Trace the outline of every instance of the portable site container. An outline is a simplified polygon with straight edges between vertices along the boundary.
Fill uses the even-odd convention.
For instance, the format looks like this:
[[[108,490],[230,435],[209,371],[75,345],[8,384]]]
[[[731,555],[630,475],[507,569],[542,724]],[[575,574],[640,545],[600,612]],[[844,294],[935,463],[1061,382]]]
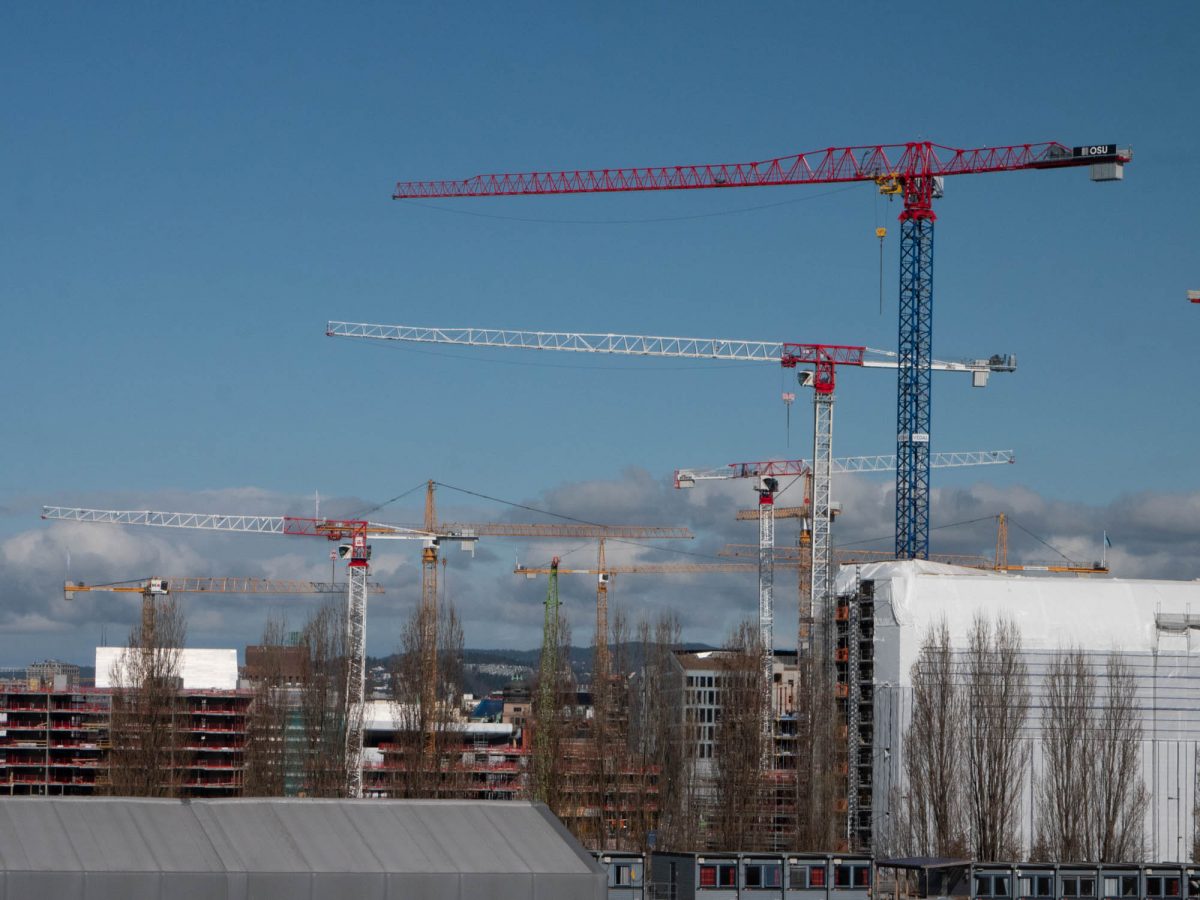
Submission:
[[[787,900],[827,900],[832,879],[829,856],[824,854],[787,854],[786,885],[784,896]]]
[[[641,853],[620,851],[593,851],[593,855],[607,874],[607,900],[645,900],[649,896],[647,890],[647,869],[645,857]]]
[[[1141,876],[1140,869],[1134,865],[1106,865],[1100,867],[1098,886],[1102,900],[1132,900],[1141,896]]]
[[[871,896],[873,875],[872,858],[864,856],[837,855],[829,857],[831,887],[827,896],[832,900],[867,900]]]
[[[1160,864],[1143,867],[1142,896],[1148,900],[1179,900],[1184,896],[1196,896],[1190,893],[1189,887],[1197,887],[1194,883],[1189,885],[1194,867],[1177,864]]]
[[[880,861],[881,869],[918,873],[914,893],[904,891],[903,896],[926,898],[965,898],[969,900],[1200,900],[1200,866],[1176,863],[1158,864],[1111,864],[991,863],[973,864],[963,860],[940,860],[929,857]]]
[[[872,862],[870,857],[828,854],[722,853],[686,854],[682,853],[654,854],[652,866],[652,883],[657,896],[670,897],[674,900],[869,900],[873,877]]]
[[[652,857],[652,879],[656,896],[667,897],[678,900],[738,900],[740,855],[736,853],[655,853]]]

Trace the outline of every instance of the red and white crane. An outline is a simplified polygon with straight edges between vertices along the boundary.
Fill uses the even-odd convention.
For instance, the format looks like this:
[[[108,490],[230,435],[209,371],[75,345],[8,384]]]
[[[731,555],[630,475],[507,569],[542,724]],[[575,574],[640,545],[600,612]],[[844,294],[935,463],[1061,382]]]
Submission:
[[[774,460],[728,464],[722,467],[704,469],[692,468],[675,470],[674,486],[679,489],[693,488],[698,481],[755,478],[758,501],[759,540],[758,544],[760,640],[764,656],[763,669],[769,685],[773,651],[773,628],[775,543],[774,539],[775,499],[781,478],[805,478],[805,505],[809,508],[812,522],[810,552],[811,582],[810,611],[806,617],[803,597],[800,613],[802,626],[815,610],[826,623],[832,606],[834,559],[830,527],[835,507],[830,498],[832,473],[880,471],[895,468],[895,455],[837,458],[829,458],[822,475],[806,460]],[[1016,458],[1011,450],[948,452],[933,454],[930,459],[932,469],[1013,463]],[[817,503],[817,496],[824,497],[824,502]]]
[[[927,557],[929,524],[930,383],[932,367],[932,333],[934,200],[941,197],[946,176],[1090,166],[1092,181],[1121,181],[1124,165],[1132,160],[1132,149],[1112,143],[1068,146],[1055,141],[963,149],[921,141],[898,144],[834,147],[747,163],[616,168],[480,175],[460,180],[406,181],[396,184],[393,199],[481,197],[708,189],[859,182],[874,183],[882,194],[902,199],[900,253],[897,389],[896,556],[902,559]]]
[[[469,328],[450,328],[329,321],[326,332],[328,336],[402,342],[625,355],[776,363],[785,368],[804,368],[800,382],[814,389],[814,441],[812,462],[813,552],[813,602],[819,609],[832,591],[829,527],[831,516],[830,486],[832,473],[833,409],[837,366],[894,369],[900,364],[896,354],[862,346],[817,344],[708,338]],[[1014,372],[1017,364],[1013,356],[995,355],[989,358],[964,361],[929,360],[930,370],[971,374],[973,386],[985,387],[991,372]],[[770,605],[770,583],[760,584],[760,625]],[[773,543],[773,516],[760,520],[761,542]],[[768,506],[773,492],[759,490],[760,502]],[[761,477],[774,477],[773,472],[763,472]]]
[[[651,526],[600,526],[584,524],[490,523],[437,523],[428,502],[426,517],[435,526],[430,529],[356,519],[309,518],[288,516],[234,515],[136,510],[108,510],[47,506],[42,509],[42,519],[52,520],[187,529],[237,533],[312,536],[343,542],[338,551],[347,563],[347,618],[346,622],[347,666],[346,704],[347,710],[347,754],[351,758],[349,796],[362,796],[363,705],[365,697],[366,615],[370,553],[369,539],[422,541],[424,560],[437,559],[433,551],[442,541],[454,541],[472,546],[481,534],[506,537],[626,537],[638,539],[691,539],[689,529]],[[428,600],[428,581],[423,581],[423,603]]]
[[[285,516],[233,515],[135,510],[107,510],[46,506],[42,509],[42,519],[53,520],[202,530],[234,533],[275,534],[317,537],[344,543],[339,551],[347,563],[347,617],[346,752],[351,761],[348,792],[351,797],[361,797],[363,732],[362,713],[365,691],[366,615],[370,551],[367,539],[419,540],[427,543],[445,539],[474,541],[474,537],[444,536],[400,526],[349,519],[308,518]]]

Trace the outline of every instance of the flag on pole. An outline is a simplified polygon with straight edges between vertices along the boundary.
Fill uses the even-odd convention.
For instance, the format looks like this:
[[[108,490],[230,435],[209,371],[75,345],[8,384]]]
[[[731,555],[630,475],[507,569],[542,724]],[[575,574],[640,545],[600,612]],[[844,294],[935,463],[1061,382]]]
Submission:
[[[1104,543],[1106,547],[1110,548],[1113,546],[1111,541],[1108,537],[1106,530],[1104,533]]]

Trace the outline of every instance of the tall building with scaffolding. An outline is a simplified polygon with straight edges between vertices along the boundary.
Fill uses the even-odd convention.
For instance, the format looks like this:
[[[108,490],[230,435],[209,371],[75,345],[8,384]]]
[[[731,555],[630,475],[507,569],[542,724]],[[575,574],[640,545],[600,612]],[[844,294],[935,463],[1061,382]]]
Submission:
[[[716,780],[718,776],[720,723],[729,717],[732,704],[745,703],[747,698],[731,691],[731,671],[742,664],[739,650],[680,651],[674,653],[675,672],[670,689],[684,739],[688,771],[685,776],[696,785],[695,801],[703,807],[716,803]],[[771,717],[771,744],[762,776],[761,807],[755,812],[757,840],[764,848],[778,850],[792,848],[798,820],[797,795],[803,746],[809,737],[801,731],[798,713],[804,701],[796,651],[776,651],[773,655],[770,689]],[[707,821],[709,817],[702,808],[693,814]]]
[[[1200,583],[1095,577],[1016,575],[907,560],[843,568],[836,583],[836,687],[846,726],[846,833],[855,850],[879,852],[893,846],[907,785],[904,767],[905,741],[912,719],[912,670],[930,627],[946,623],[956,664],[956,679],[965,679],[963,662],[975,618],[1009,617],[1020,630],[1031,703],[1021,738],[1028,761],[1022,776],[1018,816],[1024,853],[1029,851],[1037,827],[1037,786],[1044,773],[1042,730],[1048,672],[1059,652],[1080,650],[1096,676],[1099,695],[1106,687],[1105,664],[1113,654],[1132,672],[1142,735],[1138,753],[1140,772],[1150,798],[1143,825],[1148,860],[1186,860],[1197,835],[1200,770],[1200,680]]]

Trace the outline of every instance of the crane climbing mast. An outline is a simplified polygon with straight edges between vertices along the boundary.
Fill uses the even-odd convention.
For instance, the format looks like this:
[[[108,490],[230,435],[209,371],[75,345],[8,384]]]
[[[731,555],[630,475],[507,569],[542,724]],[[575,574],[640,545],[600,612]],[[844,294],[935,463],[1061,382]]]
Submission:
[[[460,180],[404,181],[396,184],[393,199],[539,195],[705,189],[864,182],[874,182],[882,194],[900,197],[904,205],[901,214],[897,387],[896,556],[903,559],[927,557],[929,528],[930,372],[932,337],[934,199],[941,197],[946,176],[1089,166],[1094,181],[1117,181],[1123,178],[1123,166],[1132,160],[1132,150],[1112,143],[1069,147],[1057,141],[962,149],[922,141],[897,144],[835,147],[748,163],[617,168],[480,175]]]

